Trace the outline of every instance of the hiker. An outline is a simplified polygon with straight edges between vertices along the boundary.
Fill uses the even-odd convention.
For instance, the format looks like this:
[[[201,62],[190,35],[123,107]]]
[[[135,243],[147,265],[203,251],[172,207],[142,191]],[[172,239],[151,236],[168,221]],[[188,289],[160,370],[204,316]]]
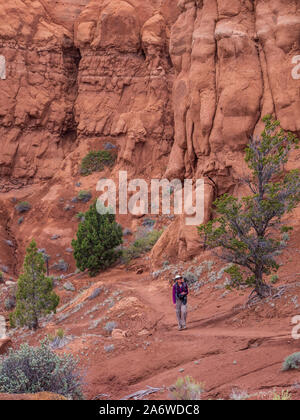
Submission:
[[[173,302],[176,307],[176,314],[178,322],[178,329],[181,330],[185,330],[186,328],[187,308],[187,296],[189,292],[188,290],[188,286],[186,280],[181,275],[177,275],[174,280],[175,280],[175,282],[173,288]]]

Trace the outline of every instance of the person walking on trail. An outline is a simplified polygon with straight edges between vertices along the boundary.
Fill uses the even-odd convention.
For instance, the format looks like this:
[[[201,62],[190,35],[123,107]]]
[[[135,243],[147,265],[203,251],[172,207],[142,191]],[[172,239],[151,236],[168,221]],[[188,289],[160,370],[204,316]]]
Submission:
[[[173,286],[173,302],[176,308],[176,314],[178,322],[178,329],[181,330],[185,330],[186,328],[187,308],[187,296],[189,292],[187,283],[184,278],[180,275],[178,275],[174,278],[175,282]]]

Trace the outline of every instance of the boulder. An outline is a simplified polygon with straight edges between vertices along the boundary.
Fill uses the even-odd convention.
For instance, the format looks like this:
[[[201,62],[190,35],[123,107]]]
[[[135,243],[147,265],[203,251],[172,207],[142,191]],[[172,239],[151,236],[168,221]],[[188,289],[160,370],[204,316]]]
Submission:
[[[12,342],[10,338],[2,338],[4,339],[0,339],[0,355],[6,354],[8,350],[11,346],[12,348]]]

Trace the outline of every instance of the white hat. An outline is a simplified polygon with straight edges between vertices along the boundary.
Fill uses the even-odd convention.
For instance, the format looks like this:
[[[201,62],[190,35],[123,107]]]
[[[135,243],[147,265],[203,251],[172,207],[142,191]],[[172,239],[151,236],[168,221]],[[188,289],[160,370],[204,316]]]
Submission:
[[[176,275],[175,280],[177,280],[183,278],[182,275]]]

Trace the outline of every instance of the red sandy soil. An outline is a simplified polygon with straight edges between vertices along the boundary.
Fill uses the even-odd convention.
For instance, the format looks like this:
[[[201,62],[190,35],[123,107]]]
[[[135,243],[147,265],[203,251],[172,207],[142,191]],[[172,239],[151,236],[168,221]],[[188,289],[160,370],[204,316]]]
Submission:
[[[281,372],[281,367],[285,358],[300,349],[300,342],[292,339],[292,318],[300,313],[300,294],[299,233],[298,218],[294,218],[294,228],[288,248],[279,258],[280,268],[278,286],[285,285],[287,289],[281,298],[261,303],[251,308],[245,306],[250,290],[227,292],[224,288],[225,276],[214,282],[208,283],[208,273],[204,272],[200,279],[206,282],[197,294],[191,290],[189,300],[188,330],[178,332],[174,307],[172,302],[170,281],[172,274],[166,271],[154,279],[148,270],[152,262],[149,256],[136,260],[130,267],[118,266],[92,279],[85,274],[79,274],[67,279],[60,280],[56,290],[61,299],[59,310],[55,316],[34,334],[25,329],[11,334],[14,348],[25,342],[36,345],[49,334],[53,336],[60,327],[70,340],[58,353],[70,353],[79,358],[79,365],[83,378],[83,391],[87,399],[119,399],[150,386],[162,388],[162,391],[146,397],[152,399],[171,398],[168,388],[176,382],[177,378],[188,375],[205,384],[204,398],[229,398],[233,390],[248,392],[251,398],[272,398],[274,391],[289,390],[295,400],[300,398],[298,387],[299,371]],[[170,260],[182,272],[192,267],[198,267],[202,262],[212,261],[212,272],[217,273],[225,266],[208,252],[203,252],[195,259],[180,264],[175,258]],[[48,240],[45,246],[53,256],[71,242],[53,243]],[[116,331],[112,335],[104,329],[106,322],[116,322]],[[70,281],[75,287],[75,292],[68,292],[63,287],[64,281]],[[102,291],[95,299],[88,299],[92,292],[101,286]],[[105,346],[114,345],[113,351],[106,351]],[[70,237],[74,229],[65,222],[65,226],[70,227]],[[1,294],[2,305],[6,294]],[[22,258],[20,253],[18,261],[20,266]],[[53,230],[46,235],[57,232]],[[40,237],[39,243],[44,244]]]
[[[59,352],[69,352],[79,357],[84,381],[84,392],[87,399],[102,399],[101,394],[106,394],[111,399],[119,399],[149,386],[163,388],[161,392],[151,395],[149,399],[160,399],[171,398],[168,388],[181,376],[190,375],[200,382],[205,382],[205,398],[229,398],[233,390],[247,391],[253,399],[272,398],[273,392],[289,389],[295,399],[300,396],[298,389],[299,371],[281,372],[282,361],[290,354],[299,351],[300,343],[291,338],[291,318],[300,313],[290,299],[300,298],[300,287],[290,282],[290,287],[281,298],[250,308],[244,306],[250,291],[232,292],[222,298],[223,291],[209,284],[200,289],[200,294],[190,293],[189,304],[188,329],[184,331],[177,331],[175,312],[171,298],[171,287],[167,281],[155,280],[146,272],[141,274],[116,268],[93,279],[79,276],[71,280],[78,291],[85,287],[78,301],[55,316],[54,320],[42,329],[33,334],[27,335],[25,340],[34,345],[49,333],[54,333],[59,328],[63,328],[67,336],[76,337]],[[98,308],[93,319],[87,312],[117,291],[122,291],[121,298],[110,310],[105,305]],[[126,337],[114,338],[102,328],[109,321],[117,322],[116,328],[126,332]],[[61,322],[57,318],[80,303],[82,304],[77,311]],[[93,290],[101,285],[106,290],[93,300],[87,300]],[[89,329],[92,321],[104,316],[108,317],[94,329]],[[60,291],[63,302],[75,296],[72,292]],[[26,337],[18,335],[12,338],[16,347]],[[113,352],[106,352],[103,347],[111,344],[115,346]]]

